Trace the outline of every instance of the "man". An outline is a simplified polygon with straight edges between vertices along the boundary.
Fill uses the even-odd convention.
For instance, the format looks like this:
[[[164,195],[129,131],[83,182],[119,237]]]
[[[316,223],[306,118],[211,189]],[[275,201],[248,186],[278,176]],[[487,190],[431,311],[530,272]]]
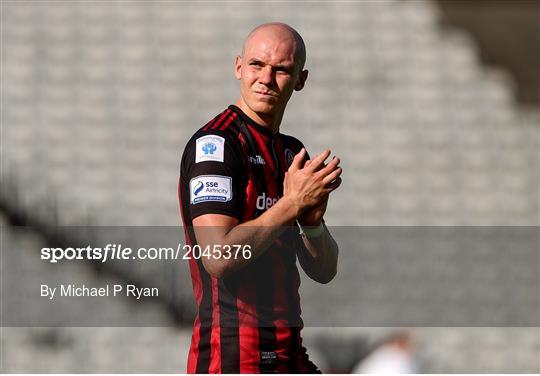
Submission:
[[[193,248],[189,262],[198,314],[194,326],[187,371],[191,373],[293,373],[297,372],[318,373],[318,369],[309,359],[300,337],[302,324],[298,291],[300,283],[296,257],[308,276],[321,283],[327,283],[336,275],[338,247],[322,221],[329,195],[341,184],[339,158],[335,157],[326,164],[330,149],[309,160],[301,141],[278,132],[288,100],[294,90],[301,91],[309,73],[303,69],[306,56],[304,41],[292,27],[279,23],[270,23],[259,26],[250,33],[244,43],[242,54],[235,59],[235,74],[240,83],[240,99],[197,131],[187,144],[182,158],[179,190],[182,218],[188,244],[200,246],[201,253]],[[233,252],[239,247],[250,252]],[[300,236],[297,224],[304,230]]]

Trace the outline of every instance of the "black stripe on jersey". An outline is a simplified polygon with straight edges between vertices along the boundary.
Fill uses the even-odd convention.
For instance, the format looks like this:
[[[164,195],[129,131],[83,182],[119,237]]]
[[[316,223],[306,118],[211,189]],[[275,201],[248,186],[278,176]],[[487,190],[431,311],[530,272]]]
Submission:
[[[286,291],[287,307],[287,316],[288,328],[290,331],[290,335],[291,341],[289,350],[290,358],[287,364],[288,372],[291,373],[296,373],[301,372],[298,366],[298,360],[297,355],[300,348],[299,336],[300,330],[303,324],[298,318],[297,292],[291,288]],[[296,263],[296,248],[302,246],[298,243],[302,242],[298,235],[296,227],[292,227],[283,234],[283,241],[290,246],[290,252],[284,252],[280,253],[284,264],[289,265]],[[292,271],[289,271],[286,276],[286,286],[293,286],[295,275]]]
[[[255,155],[259,153],[257,147],[257,143],[246,124],[243,120],[239,120],[240,122],[240,131],[244,136],[251,155]],[[255,172],[255,176],[254,180],[258,194],[261,194],[264,190],[265,175],[264,174],[264,167],[260,165],[252,165],[253,171]],[[258,217],[261,213],[260,209],[256,209],[255,213],[254,218]]]
[[[220,335],[221,373],[240,373],[240,344],[239,331],[238,310],[236,301],[237,291],[236,282],[234,278],[221,278],[218,282],[220,317]]]
[[[277,346],[276,329],[273,321],[274,317],[273,313],[274,301],[274,295],[272,259],[271,253],[267,252],[257,260],[256,285],[257,292],[256,299],[256,305],[258,317],[259,352],[272,352],[276,350]],[[272,369],[261,369],[260,372],[263,373],[272,371]]]
[[[202,298],[199,310],[200,325],[199,334],[198,355],[197,360],[196,373],[208,373],[210,364],[211,343],[212,323],[212,283],[211,278],[207,273],[200,258],[197,263],[201,280],[202,290]]]
[[[277,343],[275,328],[273,321],[273,284],[272,286],[273,276],[271,254],[267,252],[256,261],[253,267],[256,267],[256,289],[257,293],[256,306],[258,317],[259,351],[276,351]],[[249,151],[253,155],[258,154],[257,143],[244,121],[240,119],[240,130],[246,141]],[[256,165],[252,165],[255,176],[254,180],[259,194],[264,192],[264,185],[265,178],[262,166]],[[260,212],[257,208],[254,218],[260,215]]]
[[[295,327],[290,327],[291,337],[291,347],[289,351],[290,357],[287,366],[289,373],[300,373],[297,365],[297,354],[299,347],[298,335],[299,328]]]

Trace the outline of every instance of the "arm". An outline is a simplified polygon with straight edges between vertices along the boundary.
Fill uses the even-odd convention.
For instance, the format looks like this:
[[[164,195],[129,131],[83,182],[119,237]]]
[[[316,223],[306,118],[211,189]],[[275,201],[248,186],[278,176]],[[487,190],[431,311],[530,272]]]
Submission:
[[[291,226],[298,214],[296,206],[291,202],[289,197],[284,197],[256,219],[239,224],[237,218],[219,214],[208,214],[197,217],[193,220],[195,234],[199,245],[203,248],[216,244],[225,245],[250,245],[252,256],[248,259],[231,257],[230,259],[201,257],[203,265],[210,275],[219,278],[226,277],[257,259],[273,242],[284,230],[286,226]]]
[[[303,269],[310,278],[320,283],[326,284],[334,278],[337,272],[337,263],[339,251],[337,244],[324,224],[321,222],[322,229],[322,233],[315,235],[310,235],[303,232],[302,237],[304,247],[297,249],[297,256]]]
[[[320,283],[326,284],[334,278],[337,272],[337,263],[339,251],[338,245],[329,232],[322,219],[327,207],[329,195],[326,195],[325,199],[317,206],[310,209],[302,214],[298,219],[298,223],[302,229],[301,233],[304,247],[300,247],[297,251],[297,256],[303,269],[310,278]],[[342,180],[339,177],[338,186]],[[311,161],[306,161],[307,166]]]
[[[323,161],[331,154],[329,150],[314,158],[309,166],[301,167],[306,154],[304,148],[295,157],[286,175],[284,190],[284,196],[274,205],[256,219],[239,224],[236,218],[218,214],[207,214],[196,217],[193,221],[196,238],[201,247],[211,246],[215,244],[226,245],[251,245],[252,257],[249,259],[201,258],[205,269],[213,276],[219,278],[226,277],[250,263],[266,251],[273,241],[305,211],[320,204],[328,194],[339,186],[341,170],[337,165],[340,159],[335,159],[322,169]]]

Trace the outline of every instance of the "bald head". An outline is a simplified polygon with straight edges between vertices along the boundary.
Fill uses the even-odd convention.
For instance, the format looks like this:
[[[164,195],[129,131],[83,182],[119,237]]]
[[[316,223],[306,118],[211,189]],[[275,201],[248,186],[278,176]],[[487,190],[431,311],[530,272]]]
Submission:
[[[259,124],[268,127],[274,132],[278,130],[287,104],[293,92],[302,90],[308,77],[308,70],[303,69],[306,58],[306,54],[304,42],[299,34],[291,27],[282,23],[269,23],[258,26],[250,33],[244,42],[242,55],[235,58],[235,76],[240,82],[240,97],[237,104],[246,114]]]
[[[294,52],[295,65],[299,66],[299,70],[303,69],[306,59],[306,50],[304,42],[299,33],[293,28],[287,24],[277,22],[267,23],[258,26],[249,33],[244,42],[242,50],[242,57],[245,53],[252,43],[260,43],[268,38],[272,38],[273,40],[277,40],[290,45]]]

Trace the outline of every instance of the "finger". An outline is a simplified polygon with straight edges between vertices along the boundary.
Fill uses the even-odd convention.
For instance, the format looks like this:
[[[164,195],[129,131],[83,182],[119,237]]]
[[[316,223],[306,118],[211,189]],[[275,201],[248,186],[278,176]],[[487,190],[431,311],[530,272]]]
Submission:
[[[329,193],[335,190],[341,185],[342,181],[341,177],[338,177],[338,178],[327,186],[327,192]]]
[[[289,170],[294,171],[299,170],[301,167],[301,163],[304,158],[305,154],[305,148],[302,148],[299,153],[296,154],[289,168]]]
[[[326,184],[330,183],[336,179],[341,175],[342,171],[343,170],[339,167],[333,171],[323,178],[323,183]]]
[[[318,172],[319,171],[323,168],[327,166],[326,165],[325,163],[321,163],[318,168],[315,169],[314,172]],[[303,166],[306,167],[313,162],[310,161],[310,163]]]
[[[340,160],[338,157],[334,156],[332,160],[323,168],[318,172],[319,175],[324,176],[329,174],[335,170],[338,166],[340,162]]]
[[[308,168],[311,172],[317,171],[319,168],[324,162],[327,159],[331,152],[330,149],[326,149],[325,151],[313,158]]]
[[[309,166],[310,163],[311,165],[311,160],[307,160],[304,166],[305,167]]]

